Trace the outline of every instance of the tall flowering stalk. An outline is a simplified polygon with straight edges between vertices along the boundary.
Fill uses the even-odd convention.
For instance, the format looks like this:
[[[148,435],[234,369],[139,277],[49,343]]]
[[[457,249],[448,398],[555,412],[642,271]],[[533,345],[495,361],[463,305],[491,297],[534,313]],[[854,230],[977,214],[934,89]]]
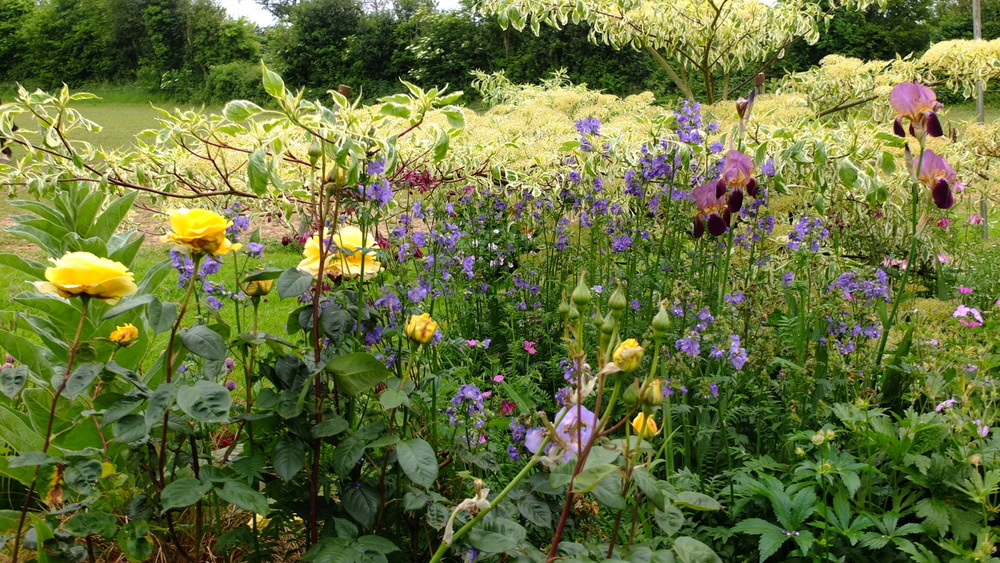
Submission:
[[[936,112],[943,107],[932,90],[915,82],[907,82],[896,85],[890,94],[890,104],[896,112],[893,131],[903,138],[906,134],[903,125],[904,117],[909,123],[908,133],[917,139],[919,146],[919,156],[915,164],[906,146],[906,158],[910,175],[910,204],[911,239],[905,267],[891,310],[887,318],[876,352],[875,363],[880,366],[889,334],[895,323],[899,306],[903,298],[916,255],[921,183],[930,188],[932,199],[938,208],[949,209],[954,203],[951,188],[955,181],[955,171],[938,155],[926,148],[926,137],[940,137],[943,133]]]

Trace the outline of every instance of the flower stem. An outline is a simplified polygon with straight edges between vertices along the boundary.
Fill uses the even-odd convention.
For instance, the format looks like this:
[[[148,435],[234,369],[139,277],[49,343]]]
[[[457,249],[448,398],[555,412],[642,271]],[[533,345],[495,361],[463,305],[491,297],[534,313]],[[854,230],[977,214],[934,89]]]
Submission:
[[[454,533],[451,544],[442,542],[437,549],[429,563],[439,563],[441,559],[446,553],[452,544],[467,533],[481,520],[527,476],[530,471],[539,461],[546,446],[550,440],[550,436],[546,436],[539,448],[537,453],[533,455],[526,465],[511,481],[503,490],[498,493],[490,503],[489,507],[481,510],[467,523]]]
[[[90,295],[81,294],[81,314],[73,341],[70,347],[65,371],[62,380],[54,393],[47,422],[45,438],[41,453],[46,454],[51,444],[54,419],[58,401],[69,380],[76,354],[78,350],[81,336],[89,308]],[[36,485],[41,465],[36,465],[31,483],[21,510],[12,553],[12,561],[17,563],[21,542],[22,534],[27,514]]]

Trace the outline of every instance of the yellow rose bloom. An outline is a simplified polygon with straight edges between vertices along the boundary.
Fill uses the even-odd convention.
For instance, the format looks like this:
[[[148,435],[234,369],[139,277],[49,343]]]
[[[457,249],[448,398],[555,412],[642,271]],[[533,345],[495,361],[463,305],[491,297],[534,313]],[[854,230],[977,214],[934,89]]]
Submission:
[[[640,412],[631,422],[632,426],[635,431],[636,435],[644,439],[647,439],[655,435],[658,431],[658,427],[653,417],[651,416],[647,416],[644,412]]]
[[[203,209],[192,209],[182,208],[173,210],[168,213],[172,231],[161,238],[161,242],[176,244],[181,252],[194,255],[207,254],[220,255],[240,249],[243,245],[231,243],[226,237],[226,229],[233,223],[217,213]]]
[[[368,279],[376,275],[381,270],[381,264],[376,259],[376,254],[370,249],[376,245],[374,236],[362,232],[359,228],[352,226],[346,226],[339,229],[333,240],[335,246],[334,250],[338,250],[337,261],[342,275],[348,278],[362,277]]]
[[[432,338],[438,326],[437,322],[433,321],[428,313],[424,313],[420,315],[412,315],[409,320],[405,328],[405,333],[408,338],[415,342],[423,344],[429,342]]]
[[[636,369],[643,355],[644,350],[638,343],[636,339],[627,339],[619,344],[616,348],[613,354],[613,361],[623,372],[629,372]]]
[[[52,259],[54,265],[45,270],[46,282],[34,282],[36,289],[44,293],[55,293],[65,298],[69,298],[83,294],[102,300],[112,305],[118,302],[120,298],[134,293],[138,290],[133,280],[134,274],[121,263],[97,256],[88,252],[74,252],[65,254],[61,259]]]
[[[320,235],[314,235],[307,240],[303,253],[303,258],[298,265],[297,269],[316,278],[320,276]],[[341,273],[335,262],[328,253],[323,263],[324,271],[332,277],[338,277]]]
[[[110,334],[109,339],[121,345],[127,345],[139,337],[138,329],[130,323],[126,323],[125,325],[116,327],[116,329]]]
[[[324,272],[333,277],[358,278],[368,279],[376,275],[381,269],[381,263],[377,261],[375,253],[370,249],[376,244],[373,235],[367,235],[355,226],[344,226],[336,232],[324,261]],[[303,259],[297,267],[299,270],[319,278],[320,236],[316,234],[307,241],[303,254]]]

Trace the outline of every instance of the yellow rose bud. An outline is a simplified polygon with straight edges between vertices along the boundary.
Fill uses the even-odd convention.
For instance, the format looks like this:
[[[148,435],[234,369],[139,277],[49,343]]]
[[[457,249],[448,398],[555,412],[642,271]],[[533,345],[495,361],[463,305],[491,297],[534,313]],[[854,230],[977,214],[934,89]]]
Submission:
[[[438,323],[432,320],[428,312],[423,314],[411,316],[408,323],[405,328],[405,333],[408,338],[417,343],[426,343],[430,341],[438,327]]]
[[[647,416],[644,412],[640,412],[631,422],[632,426],[635,431],[636,435],[644,439],[647,439],[658,433],[658,427],[653,417],[651,416]]]
[[[663,400],[663,390],[662,392],[663,384],[661,379],[653,379],[648,385],[642,395],[642,400],[644,404],[654,406],[662,404]]]
[[[226,237],[226,229],[233,223],[215,212],[203,209],[192,209],[182,208],[171,210],[168,214],[172,231],[161,238],[162,243],[171,243],[177,245],[178,249],[186,254],[197,255],[205,254],[220,255],[240,249],[242,244],[233,244]]]
[[[274,279],[269,279],[267,280],[256,280],[248,282],[244,285],[244,291],[248,296],[253,297],[264,296],[270,293],[273,286]]]
[[[130,345],[139,335],[138,329],[130,323],[126,323],[125,325],[117,327],[109,336],[110,340],[124,346]]]
[[[133,280],[134,276],[123,264],[85,252],[66,253],[62,258],[51,260],[55,264],[44,271],[47,282],[34,282],[36,289],[44,293],[55,293],[65,298],[85,294],[113,305],[122,297],[134,294],[138,290]]]
[[[644,350],[638,343],[636,339],[627,339],[618,345],[613,354],[613,361],[623,372],[629,372],[636,369],[643,355]]]

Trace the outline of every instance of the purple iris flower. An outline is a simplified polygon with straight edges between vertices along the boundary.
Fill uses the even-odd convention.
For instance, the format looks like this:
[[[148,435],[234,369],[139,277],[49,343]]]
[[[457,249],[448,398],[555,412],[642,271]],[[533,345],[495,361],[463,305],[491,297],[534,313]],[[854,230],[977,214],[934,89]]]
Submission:
[[[904,82],[895,86],[891,92],[889,98],[890,104],[896,112],[894,123],[894,133],[901,137],[906,137],[901,119],[905,117],[910,121],[909,133],[917,137],[922,137],[924,133],[934,137],[939,137],[944,133],[936,112],[943,108],[943,104],[938,102],[934,91],[915,82]]]
[[[956,182],[956,172],[945,160],[930,149],[926,149],[921,159],[919,175],[919,180],[931,188],[932,195],[935,205],[942,209],[948,209],[955,205],[951,187]]]

